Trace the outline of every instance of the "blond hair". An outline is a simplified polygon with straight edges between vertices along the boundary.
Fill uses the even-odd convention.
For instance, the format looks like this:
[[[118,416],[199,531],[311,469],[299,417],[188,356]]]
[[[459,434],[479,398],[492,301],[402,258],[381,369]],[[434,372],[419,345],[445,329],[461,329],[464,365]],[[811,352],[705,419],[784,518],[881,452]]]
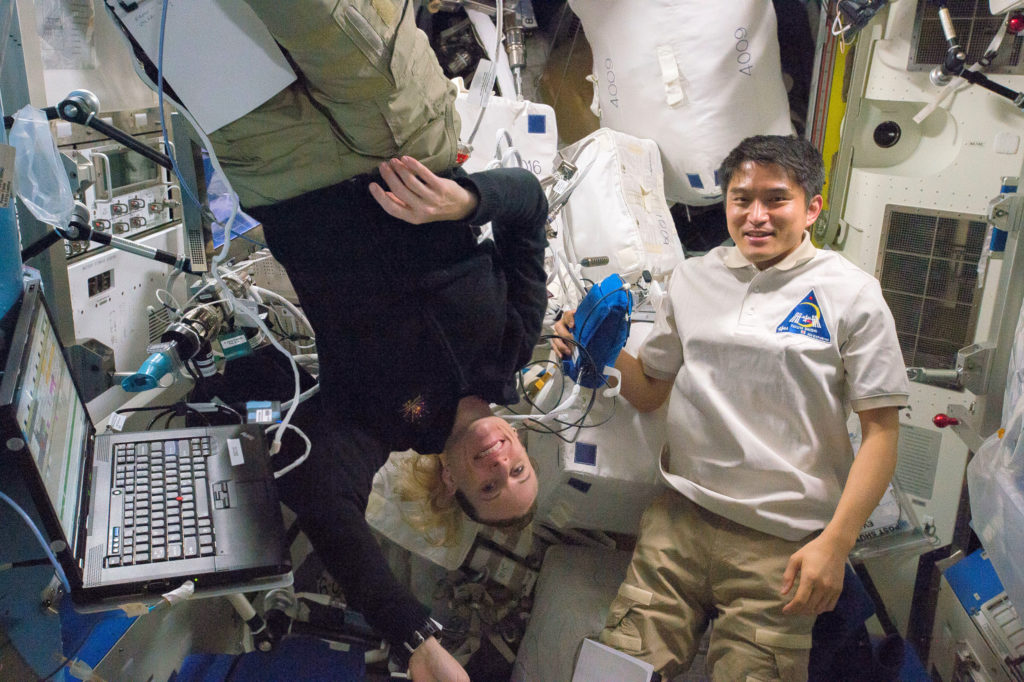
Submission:
[[[462,528],[463,513],[447,489],[442,478],[443,464],[439,455],[425,455],[416,453],[400,461],[398,469],[397,493],[403,504],[399,505],[404,521],[422,534],[429,544],[436,546],[454,546],[458,542]]]

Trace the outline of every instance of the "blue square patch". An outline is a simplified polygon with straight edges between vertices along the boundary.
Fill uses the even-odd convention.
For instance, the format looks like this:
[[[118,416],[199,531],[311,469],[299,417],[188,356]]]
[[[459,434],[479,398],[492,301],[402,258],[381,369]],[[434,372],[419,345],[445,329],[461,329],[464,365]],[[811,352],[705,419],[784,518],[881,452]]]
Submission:
[[[542,134],[546,133],[546,115],[542,114],[530,114],[528,117],[528,132],[533,133]]]
[[[583,464],[592,466],[596,465],[596,454],[597,450],[596,445],[579,441],[575,443],[574,462],[578,464]]]

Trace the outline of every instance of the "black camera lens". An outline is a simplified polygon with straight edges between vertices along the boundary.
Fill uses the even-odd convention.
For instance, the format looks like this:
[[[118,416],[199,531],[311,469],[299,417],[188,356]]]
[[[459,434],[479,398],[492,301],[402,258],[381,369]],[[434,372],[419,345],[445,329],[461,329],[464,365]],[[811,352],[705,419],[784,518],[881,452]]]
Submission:
[[[875,129],[873,135],[874,142],[881,148],[889,148],[897,144],[901,137],[902,132],[899,124],[894,121],[886,121],[879,124]]]

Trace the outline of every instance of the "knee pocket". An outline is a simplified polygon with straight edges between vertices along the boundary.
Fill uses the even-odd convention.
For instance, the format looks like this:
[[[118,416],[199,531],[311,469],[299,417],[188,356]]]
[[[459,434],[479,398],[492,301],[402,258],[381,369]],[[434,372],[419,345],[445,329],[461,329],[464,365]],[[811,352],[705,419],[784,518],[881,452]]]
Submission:
[[[627,584],[622,584],[615,599],[611,605],[605,627],[600,636],[600,642],[631,654],[637,654],[643,650],[643,640],[640,629],[634,620],[639,606],[649,606],[654,598],[652,592]]]

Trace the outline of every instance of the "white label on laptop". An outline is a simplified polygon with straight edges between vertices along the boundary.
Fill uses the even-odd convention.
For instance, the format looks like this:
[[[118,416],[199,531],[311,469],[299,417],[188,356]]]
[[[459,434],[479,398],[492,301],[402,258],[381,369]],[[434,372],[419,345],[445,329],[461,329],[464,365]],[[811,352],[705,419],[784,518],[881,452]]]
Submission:
[[[242,446],[239,439],[227,439],[227,444],[230,461],[233,466],[238,466],[244,464],[244,456]]]
[[[119,432],[123,430],[127,417],[125,415],[117,412],[113,412],[108,419],[108,426],[111,430]]]

